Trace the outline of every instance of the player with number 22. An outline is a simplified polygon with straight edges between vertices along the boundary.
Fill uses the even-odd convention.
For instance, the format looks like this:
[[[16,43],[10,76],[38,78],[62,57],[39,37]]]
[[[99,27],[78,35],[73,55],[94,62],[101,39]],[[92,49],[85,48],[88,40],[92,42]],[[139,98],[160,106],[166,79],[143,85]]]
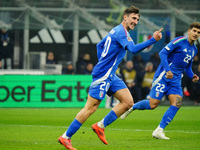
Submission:
[[[140,110],[152,110],[156,108],[160,102],[163,96],[166,95],[170,102],[170,107],[165,113],[159,125],[152,134],[153,137],[159,139],[170,139],[166,137],[163,131],[167,125],[171,122],[174,117],[179,109],[180,108],[183,95],[181,84],[182,75],[184,71],[190,77],[193,82],[197,82],[200,78],[195,74],[193,73],[192,68],[192,62],[194,57],[197,53],[197,49],[194,43],[200,36],[200,22],[195,22],[190,25],[188,32],[188,36],[181,36],[174,39],[165,46],[159,53],[161,62],[154,76],[154,79],[152,84],[152,88],[150,92],[150,100],[143,100],[138,102],[134,105],[127,111],[121,116],[121,119],[125,119],[132,111],[137,109]]]

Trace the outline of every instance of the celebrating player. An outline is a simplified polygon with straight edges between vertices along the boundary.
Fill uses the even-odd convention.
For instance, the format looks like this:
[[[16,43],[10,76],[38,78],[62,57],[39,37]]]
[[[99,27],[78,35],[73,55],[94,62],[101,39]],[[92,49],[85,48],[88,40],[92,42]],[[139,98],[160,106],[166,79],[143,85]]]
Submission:
[[[133,99],[128,89],[122,80],[118,78],[115,74],[117,68],[120,63],[126,54],[126,50],[128,50],[135,54],[139,52],[158,41],[162,38],[161,29],[159,31],[155,31],[152,38],[142,43],[135,45],[129,34],[128,30],[133,30],[138,23],[140,15],[139,12],[139,8],[132,6],[124,11],[123,20],[121,24],[113,28],[106,37],[101,40],[97,45],[97,50],[98,62],[94,68],[92,73],[93,81],[90,87],[87,101],[84,108],[79,112],[67,130],[63,135],[59,137],[58,141],[68,149],[76,150],[72,146],[71,142],[71,138],[77,131],[86,120],[91,115],[95,112],[101,102],[104,98],[107,93],[110,97],[112,95],[118,99],[121,102],[113,108],[101,121],[92,125],[93,130],[104,144],[108,144],[105,137],[104,130],[107,126],[113,122],[120,116],[130,108],[132,107],[133,103]]]
[[[197,82],[200,78],[195,74],[193,73],[192,68],[192,61],[194,57],[197,53],[197,49],[194,43],[200,36],[200,23],[196,22],[190,25],[188,32],[188,36],[184,36],[178,37],[173,40],[169,43],[160,51],[159,56],[160,54],[161,63],[158,68],[154,76],[154,79],[152,84],[152,88],[150,94],[150,100],[143,100],[138,102],[121,116],[121,119],[125,119],[132,111],[137,109],[140,110],[148,109],[151,110],[156,108],[160,102],[160,101],[164,95],[168,96],[170,103],[171,104],[169,108],[165,113],[159,125],[152,134],[153,138],[164,139],[170,139],[164,135],[163,130],[172,120],[176,114],[179,109],[181,105],[183,94],[181,86],[181,80],[183,71],[185,71],[187,75],[191,78],[193,82]]]

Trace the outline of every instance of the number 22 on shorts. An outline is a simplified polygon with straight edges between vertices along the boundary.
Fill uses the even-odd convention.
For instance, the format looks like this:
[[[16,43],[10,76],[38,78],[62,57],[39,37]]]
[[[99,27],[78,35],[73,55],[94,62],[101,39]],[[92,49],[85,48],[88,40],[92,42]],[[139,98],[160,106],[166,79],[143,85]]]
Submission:
[[[156,89],[157,92],[163,92],[161,93],[165,92],[162,90],[166,87],[164,86],[166,85],[158,83]]]

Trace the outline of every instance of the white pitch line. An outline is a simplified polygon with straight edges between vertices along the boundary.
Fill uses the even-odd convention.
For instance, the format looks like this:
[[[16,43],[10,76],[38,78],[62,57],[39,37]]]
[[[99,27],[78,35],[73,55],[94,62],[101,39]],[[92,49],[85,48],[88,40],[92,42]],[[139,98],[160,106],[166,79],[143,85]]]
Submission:
[[[38,125],[26,125],[18,124],[20,125],[16,124],[0,124],[0,126],[11,126],[26,127],[36,127],[51,128],[62,128],[66,129],[69,127],[67,126],[54,126]],[[155,130],[151,130],[135,129],[128,129],[112,128],[107,128],[107,130],[111,130],[122,131],[130,131],[141,132],[145,132],[143,131],[148,132],[152,132]],[[175,130],[171,131],[169,130],[164,131],[167,132],[174,132],[178,133],[176,132],[183,133],[196,134],[200,134],[200,131],[191,131]],[[87,129],[92,129],[89,127],[82,127],[80,128]]]

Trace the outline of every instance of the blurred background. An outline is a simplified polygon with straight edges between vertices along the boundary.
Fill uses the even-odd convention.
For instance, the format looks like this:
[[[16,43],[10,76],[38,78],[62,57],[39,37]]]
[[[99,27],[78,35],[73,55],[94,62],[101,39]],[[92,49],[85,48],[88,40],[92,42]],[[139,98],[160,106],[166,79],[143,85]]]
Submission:
[[[0,57],[1,61],[0,66],[1,70],[1,74],[21,74],[19,73],[30,74],[90,74],[94,65],[97,63],[96,48],[96,44],[115,26],[121,23],[124,9],[133,5],[139,7],[141,16],[138,26],[132,31],[130,31],[131,36],[135,43],[140,43],[149,39],[154,31],[163,27],[163,38],[157,43],[135,56],[128,52],[121,66],[122,69],[126,67],[126,61],[133,61],[133,68],[137,71],[145,70],[147,62],[152,62],[154,72],[159,64],[158,52],[171,40],[177,36],[187,35],[187,31],[190,24],[196,21],[200,21],[200,0],[110,0],[24,0],[0,0],[0,17],[1,39],[2,45],[0,49]],[[190,88],[195,85],[188,85],[188,79],[185,79],[183,87],[186,96],[191,96],[192,92],[188,92]],[[198,69],[200,53],[198,51],[198,55],[195,61],[195,71],[198,72]],[[198,50],[200,47],[200,38],[196,43]],[[143,79],[139,79],[141,88]],[[196,102],[197,98],[189,97]]]

